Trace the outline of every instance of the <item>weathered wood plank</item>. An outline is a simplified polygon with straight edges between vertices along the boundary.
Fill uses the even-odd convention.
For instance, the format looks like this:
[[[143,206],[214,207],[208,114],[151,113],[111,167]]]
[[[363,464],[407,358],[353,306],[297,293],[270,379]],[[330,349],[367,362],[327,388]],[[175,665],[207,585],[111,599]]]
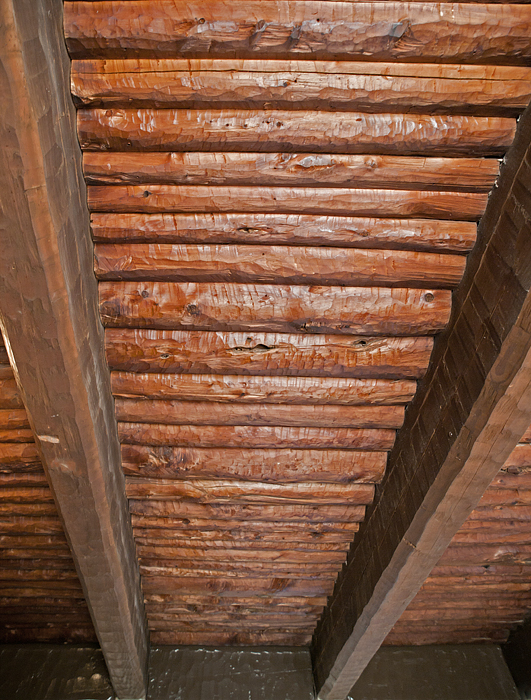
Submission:
[[[279,578],[243,578],[235,579],[231,578],[205,579],[201,577],[194,578],[190,577],[181,578],[177,577],[155,577],[149,576],[143,583],[143,589],[146,596],[175,594],[182,596],[187,594],[193,596],[215,595],[225,598],[236,598],[252,596],[263,596],[267,598],[299,597],[308,597],[312,598],[329,595],[332,587],[332,582],[328,580],[314,580]]]
[[[341,541],[313,541],[316,539],[307,533],[308,541],[303,541],[303,535],[295,539],[277,533],[267,536],[267,529],[260,533],[251,531],[246,541],[243,529],[240,537],[225,539],[219,537],[216,531],[196,531],[196,537],[188,538],[181,538],[179,530],[167,530],[163,532],[164,537],[158,534],[154,537],[143,536],[143,529],[136,529],[135,538],[138,545],[191,549],[199,547],[207,548],[234,549],[249,547],[253,549],[289,549],[295,551],[346,551],[349,547],[352,533],[347,533]],[[149,556],[142,559],[142,563],[154,565],[159,561]],[[192,561],[184,560],[178,565],[184,567],[195,566]],[[163,565],[168,566],[167,560]],[[337,573],[336,568],[333,573]]]
[[[227,535],[230,531],[244,528],[250,532],[251,540],[254,532],[262,533],[266,529],[269,533],[292,534],[306,538],[328,533],[343,535],[359,531],[359,521],[340,521],[330,522],[325,520],[319,521],[293,520],[295,521],[283,520],[275,521],[270,519],[265,521],[246,516],[245,511],[240,510],[232,518],[225,513],[226,518],[216,520],[215,523],[203,515],[187,517],[178,513],[174,515],[146,515],[131,513],[132,528],[139,529],[153,528],[162,531],[172,529],[202,531],[208,530],[214,527],[222,535]]]
[[[111,380],[113,395],[123,398],[136,398],[144,396],[148,399],[255,403],[259,401],[265,403],[303,404],[384,405],[394,405],[408,402],[416,391],[416,381],[408,380],[340,378],[332,377],[295,377],[275,376],[267,377],[247,375],[169,374],[122,372],[111,372]]]
[[[120,441],[126,444],[141,445],[210,448],[217,447],[222,448],[289,449],[347,449],[387,451],[391,449],[395,439],[395,431],[382,429],[323,428],[259,426],[209,426],[173,425],[142,423],[119,423],[118,428]]]
[[[32,442],[30,443],[15,443],[11,444],[7,443],[0,444],[0,465],[14,466],[25,465],[40,465],[40,455],[35,444]],[[43,468],[39,466],[39,471]],[[4,468],[0,466],[0,470]]]
[[[94,58],[89,60],[72,60],[72,70],[75,75],[86,76],[102,73],[106,75],[125,73],[142,74],[148,72],[222,72],[274,73],[283,72],[331,74],[366,75],[470,80],[529,81],[531,73],[531,68],[513,65],[459,64],[446,63],[392,62],[351,61],[347,60],[337,61],[287,59],[283,60],[223,58],[180,58],[146,59],[133,58],[103,59]]]
[[[448,288],[456,287],[464,271],[466,260],[463,256],[404,251],[278,246],[175,245],[167,244],[95,244],[95,274],[99,280],[128,280],[218,282],[239,282],[357,286],[423,287]],[[459,218],[466,218],[462,211],[458,211]],[[231,196],[227,200],[230,207]]]
[[[151,643],[155,645],[171,645],[175,646],[198,645],[222,646],[261,645],[307,646],[311,638],[311,633],[303,633],[299,630],[281,629],[283,630],[247,631],[230,631],[226,632],[218,631],[175,632],[170,630],[158,631],[151,631],[150,636]]]
[[[108,328],[105,335],[107,361],[111,369],[140,372],[190,373],[273,375],[347,376],[361,378],[420,378],[427,368],[433,345],[432,337],[372,338],[348,338],[344,336],[259,333],[229,333],[200,331],[156,331],[141,329],[118,329]]]
[[[369,187],[412,190],[419,189],[488,192],[493,185],[499,170],[498,159],[472,158],[423,158],[419,157],[310,154],[282,153],[181,153],[177,152],[157,153],[101,153],[84,151],[83,162],[85,179],[90,185],[151,184],[182,185],[240,185],[307,187]]]
[[[312,481],[346,483],[354,481],[372,483],[380,481],[384,473],[387,454],[381,451],[302,450],[286,449],[226,449],[154,447],[128,444],[122,446],[123,469],[127,476],[180,479],[196,477],[213,478],[240,478],[252,481]]]
[[[29,428],[29,423],[25,409],[0,409],[0,430],[7,430]]]
[[[144,500],[152,498],[160,501],[165,500],[177,501],[182,500],[188,503],[221,504],[259,503],[270,504],[298,504],[315,503],[325,505],[366,505],[372,501],[374,494],[374,486],[370,484],[335,484],[315,482],[281,483],[211,479],[176,480],[154,479],[147,479],[128,477],[126,481],[126,493],[129,499]]]
[[[157,501],[152,499],[147,501],[131,500],[129,505],[131,514],[151,517],[178,518],[189,520],[194,518],[202,520],[201,527],[206,522],[210,522],[235,519],[262,522],[309,522],[313,523],[350,522],[354,523],[363,521],[366,507],[358,505],[327,505],[323,506],[309,505],[266,505],[244,504],[237,505],[215,504],[200,504],[183,502]]]
[[[362,248],[415,250],[433,252],[454,251],[464,253],[470,250],[476,239],[476,225],[472,222],[411,219],[368,219],[370,218],[284,214],[201,213],[189,214],[93,213],[91,217],[93,240],[104,242],[129,242],[237,244],[266,244],[319,245]]]
[[[483,508],[473,510],[531,422],[531,337],[529,325],[531,303],[528,255],[523,252],[530,250],[531,192],[528,187],[531,134],[531,110],[520,121],[519,131],[480,225],[480,246],[470,257],[462,285],[457,292],[451,327],[445,333],[422,389],[407,412],[406,421],[389,460],[380,499],[350,553],[348,563],[339,576],[334,596],[317,628],[313,644],[314,669],[320,700],[344,698],[467,517],[485,520]],[[496,516],[529,506],[495,507]]]
[[[478,220],[484,212],[487,200],[487,194],[472,192],[425,191],[331,188],[262,187],[254,186],[206,186],[186,185],[182,186],[144,184],[124,186],[88,186],[88,204],[91,211],[106,212],[184,213],[205,212],[228,212],[236,210],[247,212],[348,215],[364,217],[413,217],[435,219]]]
[[[88,212],[82,182],[81,157],[75,131],[75,117],[69,87],[70,63],[64,47],[62,3],[55,0],[7,0],[0,5],[0,189],[3,203],[0,233],[0,324],[9,352],[57,503],[0,503],[1,514],[55,515],[59,509],[72,550],[47,550],[49,556],[74,557],[83,586],[77,581],[36,581],[35,595],[49,582],[55,594],[66,582],[87,597],[98,637],[117,697],[143,698],[146,686],[147,635],[139,577],[120,466],[120,453],[97,307],[97,290],[93,274]],[[43,550],[0,549],[2,558],[38,558]],[[56,639],[71,639],[69,628],[63,623],[55,629]],[[76,624],[75,635],[96,641],[92,625],[83,632]],[[40,639],[35,630],[28,629],[26,640]],[[18,595],[28,583],[12,585]],[[20,402],[7,407],[22,408]]]
[[[305,286],[214,284],[135,282],[100,282],[99,287],[101,319],[107,327],[128,327],[176,330],[267,331],[273,332],[338,333],[346,335],[423,335],[432,334],[444,328],[450,315],[451,293],[445,290],[433,290]]]
[[[33,434],[30,428],[16,428],[12,427],[7,429],[0,429],[0,443],[33,443]]]
[[[7,378],[0,378],[0,409],[10,410],[13,409],[24,409],[24,405],[20,396],[15,380],[12,376],[11,370],[8,370],[11,376]]]
[[[359,3],[355,2],[262,2],[251,0],[244,5],[220,1],[210,3],[161,1],[155,7],[145,0],[129,2],[65,3],[65,31],[69,52],[73,58],[176,57],[232,57],[370,59],[374,61],[411,60],[427,62],[498,63],[525,63],[531,52],[528,28],[531,21],[530,9],[525,5],[467,4],[376,2]]]
[[[408,114],[371,114],[360,112],[285,111],[281,110],[254,111],[242,110],[111,109],[82,109],[78,111],[78,132],[81,145],[84,150],[155,151],[188,151],[319,152],[372,155],[376,154],[463,156],[490,156],[503,154],[512,142],[515,130],[515,119],[501,117],[435,116]]]
[[[360,406],[318,405],[299,407],[292,404],[258,404],[218,403],[207,401],[184,401],[137,399],[125,399],[117,398],[115,403],[117,420],[127,422],[172,424],[171,425],[244,425],[319,427],[381,429],[397,429],[402,425],[404,416],[404,406]]]
[[[215,593],[211,594],[199,595],[171,593],[169,594],[145,594],[146,608],[154,612],[166,609],[169,613],[190,612],[208,612],[221,609],[229,611],[261,608],[265,610],[307,609],[309,611],[313,609],[320,608],[326,603],[326,598],[320,597],[285,596],[281,597],[271,597],[266,595],[249,597],[241,596],[237,598],[224,597]]]
[[[205,69],[176,71],[171,68],[171,62],[144,60],[145,72],[127,72],[127,61],[122,62],[123,72],[115,71],[117,60],[107,69],[105,65],[100,72],[90,74],[77,71],[78,61],[74,62],[71,84],[76,103],[89,107],[149,107],[153,108],[294,109],[337,111],[399,112],[403,111],[435,114],[470,113],[477,115],[508,115],[523,111],[531,98],[531,80],[483,80],[413,76],[409,77],[367,74],[331,73],[292,71],[279,60],[276,72],[234,71]]]
[[[346,551],[350,545],[351,533],[346,533],[342,540],[332,541],[323,540],[315,541],[314,537],[307,533],[308,541],[300,541],[305,538],[300,535],[295,539],[277,532],[268,535],[267,528],[260,533],[252,530],[247,541],[244,536],[244,530],[237,532],[240,536],[226,539],[220,538],[216,531],[190,531],[196,533],[196,537],[180,537],[180,530],[167,530],[163,532],[164,538],[159,533],[154,537],[143,536],[143,529],[136,529],[135,538],[137,544],[147,546],[174,547],[187,549],[199,547],[236,549],[249,546],[254,549],[289,549],[295,551]],[[147,556],[142,562],[155,565],[157,560]],[[193,563],[183,559],[182,566],[193,566]],[[163,565],[168,566],[167,561]]]

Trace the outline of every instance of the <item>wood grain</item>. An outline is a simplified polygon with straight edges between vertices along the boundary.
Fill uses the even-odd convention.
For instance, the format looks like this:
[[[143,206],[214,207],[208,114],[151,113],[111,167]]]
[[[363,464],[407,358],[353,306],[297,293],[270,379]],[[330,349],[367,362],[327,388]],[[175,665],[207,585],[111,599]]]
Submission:
[[[157,331],[141,329],[120,329],[108,328],[105,333],[106,355],[111,370],[142,372],[234,374],[302,376],[307,375],[316,376],[370,378],[420,378],[427,368],[433,344],[432,337],[353,338],[344,336],[259,333],[231,333],[200,331]]]
[[[140,529],[151,528],[158,529],[162,532],[171,529],[202,531],[215,527],[218,532],[226,534],[233,530],[240,530],[244,528],[251,533],[256,532],[262,533],[266,529],[272,533],[293,533],[308,535],[319,535],[323,533],[332,533],[340,535],[358,531],[360,525],[355,521],[340,521],[330,522],[325,520],[317,521],[293,520],[268,521],[256,520],[245,516],[245,510],[241,510],[238,517],[238,513],[234,516],[216,520],[214,523],[203,515],[187,517],[178,513],[174,516],[170,515],[144,515],[131,512],[131,519],[133,528]]]
[[[373,187],[383,189],[474,191],[487,193],[494,183],[500,165],[495,158],[439,158],[353,155],[312,153],[308,154],[286,153],[183,153],[177,152],[155,153],[102,153],[85,151],[83,157],[84,176],[88,184],[96,185],[147,184],[182,185],[240,185],[306,187]]]
[[[317,482],[281,483],[212,479],[174,480],[156,479],[148,479],[128,477],[126,481],[126,494],[129,499],[144,500],[152,498],[160,501],[165,500],[176,502],[182,500],[188,503],[221,504],[259,503],[270,504],[298,504],[315,503],[319,505],[366,505],[372,501],[374,494],[374,486],[370,484],[334,484]]]
[[[323,377],[291,377],[277,376],[265,377],[249,375],[167,374],[123,372],[111,372],[112,391],[114,395],[123,398],[173,399],[178,400],[252,403],[261,402],[271,404],[302,404],[385,405],[393,405],[408,402],[415,392],[416,382],[409,380],[367,379]]]
[[[302,408],[292,404],[244,403],[218,403],[210,401],[183,401],[115,398],[117,421],[144,423],[157,423],[173,425],[231,425],[280,426],[395,429],[401,427],[404,416],[404,405],[384,406],[374,405],[370,406],[306,405]]]
[[[95,244],[95,274],[99,280],[138,280],[184,282],[236,282],[357,286],[369,286],[454,288],[462,277],[466,261],[462,256],[418,252],[281,246],[229,246],[221,245],[207,246],[159,244]],[[459,218],[465,218],[460,210]]]
[[[235,519],[242,520],[273,522],[338,522],[359,522],[363,520],[365,511],[364,506],[356,505],[339,506],[331,505],[320,506],[310,505],[251,505],[199,504],[180,502],[148,500],[132,500],[129,505],[131,514],[154,517],[177,518],[188,520],[195,518],[205,521],[231,520]]]
[[[182,330],[253,331],[323,333],[353,335],[425,335],[444,329],[449,317],[451,296],[446,290],[431,290],[305,286],[215,284],[135,282],[101,282],[99,288],[101,317],[105,326]]]
[[[276,110],[258,111],[238,110],[82,109],[78,111],[78,134],[82,149],[96,151],[191,151],[316,152],[353,154],[471,156],[501,155],[512,142],[515,131],[515,119],[498,117],[434,116],[407,114],[369,114],[362,112],[339,113],[312,111],[299,112]]]
[[[263,426],[207,426],[173,425],[142,423],[119,423],[118,427],[121,443],[167,446],[209,448],[218,447],[239,448],[274,449],[290,448],[295,449],[337,449],[390,450],[395,440],[395,430],[373,429],[310,428]]]
[[[159,108],[294,109],[337,111],[360,110],[371,112],[384,112],[403,111],[436,114],[464,113],[506,115],[523,111],[531,97],[530,80],[482,80],[412,76],[364,75],[360,71],[356,74],[291,71],[279,61],[275,72],[235,71],[205,69],[176,71],[171,69],[171,62],[144,60],[144,71],[120,72],[115,71],[117,62],[97,73],[80,73],[76,69],[79,62],[75,62],[71,80],[73,94],[77,103],[92,107],[139,107],[146,106]]]
[[[219,1],[210,3],[161,1],[154,7],[145,0],[130,2],[65,3],[65,31],[68,50],[73,58],[176,57],[229,57],[369,59],[374,61],[411,60],[427,62],[498,63],[524,63],[531,54],[528,27],[531,21],[529,8],[525,5],[467,4],[378,2],[366,3],[270,2],[248,1],[245,6]]]
[[[263,244],[321,245],[342,247],[415,250],[433,252],[453,251],[463,253],[470,250],[476,239],[476,225],[471,222],[407,219],[372,219],[368,218],[286,214],[199,213],[189,214],[93,213],[91,217],[93,240],[104,242],[156,243]]]

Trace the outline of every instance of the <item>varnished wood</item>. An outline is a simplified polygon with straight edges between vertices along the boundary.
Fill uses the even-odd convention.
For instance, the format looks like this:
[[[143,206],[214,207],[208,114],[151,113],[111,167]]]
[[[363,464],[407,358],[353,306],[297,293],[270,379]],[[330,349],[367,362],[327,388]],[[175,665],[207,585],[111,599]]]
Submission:
[[[415,392],[416,382],[409,380],[367,379],[324,377],[293,377],[275,376],[267,377],[248,375],[168,374],[124,372],[112,372],[111,379],[113,394],[122,398],[144,397],[152,399],[254,403],[258,401],[270,404],[293,404],[382,405],[394,405],[408,402]]]
[[[214,447],[268,449],[359,449],[384,451],[391,449],[395,438],[395,430],[373,429],[281,427],[269,426],[209,426],[173,425],[142,423],[119,423],[118,427],[121,443],[163,446],[210,448]]]
[[[368,218],[286,214],[249,214],[235,213],[189,214],[93,213],[91,217],[93,238],[97,241],[105,242],[208,243],[270,244],[319,245],[360,248],[421,250],[435,252],[453,251],[463,253],[470,250],[476,238],[476,225],[470,222],[412,219],[372,219]]]
[[[104,212],[186,213],[203,212],[228,212],[233,211],[275,213],[350,215],[365,217],[413,217],[435,219],[478,220],[484,212],[487,197],[484,193],[334,188],[258,187],[225,186],[165,185],[142,184],[126,186],[89,186],[88,191],[88,204],[91,211]]]
[[[476,191],[485,192],[492,188],[500,166],[496,159],[466,158],[422,158],[418,157],[310,154],[282,153],[181,153],[177,152],[157,153],[102,153],[85,151],[83,158],[84,175],[87,183],[96,185],[145,184],[187,185],[240,185],[307,187],[374,187],[383,189]]]
[[[230,533],[230,531],[244,528],[250,532],[251,540],[254,532],[262,533],[265,529],[273,534],[278,533],[298,534],[304,537],[328,533],[343,535],[358,531],[359,527],[358,522],[340,521],[331,522],[324,520],[319,522],[299,520],[281,520],[276,522],[272,520],[262,521],[246,517],[244,509],[236,512],[233,518],[218,519],[214,523],[203,515],[187,517],[178,513],[174,516],[169,515],[153,516],[131,513],[132,526],[136,529],[142,529],[151,528],[160,530],[162,535],[165,530],[174,529],[185,530],[190,529],[198,532],[208,530],[214,527],[223,535]]]
[[[105,326],[182,330],[263,331],[275,332],[336,333],[348,335],[427,335],[442,329],[449,319],[451,297],[449,291],[377,288],[311,287],[304,286],[215,284],[135,282],[101,282],[99,288],[101,317]]]
[[[403,338],[349,338],[344,336],[259,333],[229,333],[201,331],[165,331],[117,329],[109,328],[105,334],[107,360],[111,369],[139,372],[190,373],[273,375],[292,375],[407,378],[420,378],[427,367],[433,344],[431,337]]]
[[[258,111],[234,110],[198,110],[112,109],[82,109],[78,111],[78,133],[82,148],[95,151],[108,150],[133,151],[200,151],[307,152],[323,151],[329,153],[464,156],[501,155],[512,142],[515,129],[514,119],[493,117],[435,116],[408,114],[369,114],[362,112],[339,113],[312,111],[297,112],[277,110]]]
[[[266,522],[291,522],[332,523],[355,523],[363,520],[365,510],[364,506],[327,505],[323,506],[307,505],[254,505],[194,504],[196,503],[148,500],[132,500],[129,505],[131,514],[152,517],[179,518],[187,520],[196,519],[202,519],[202,527],[207,521],[229,520],[233,519]]]
[[[76,577],[69,580],[20,580],[0,586],[3,596],[31,589],[36,597],[43,590],[59,596],[67,583],[79,598],[87,597],[96,633],[88,617],[84,626],[62,620],[39,631],[37,622],[17,630],[2,630],[1,640],[99,641],[117,698],[143,698],[146,687],[147,636],[141,591],[120,466],[120,454],[98,313],[96,283],[93,276],[89,218],[82,181],[81,157],[75,131],[75,116],[69,89],[70,63],[63,43],[62,4],[56,0],[7,0],[0,5],[0,188],[2,200],[2,221],[0,227],[0,323],[22,396],[4,408],[21,408],[24,399],[56,503],[49,490],[40,498],[40,487],[2,488],[10,499],[25,500],[21,504],[0,499],[0,516],[61,516],[71,548],[65,544],[48,549],[0,548],[0,559],[37,559],[46,551],[47,557],[74,559],[83,587]],[[35,445],[24,446],[19,460],[35,459]]]
[[[334,504],[365,505],[372,501],[374,494],[374,487],[370,484],[336,484],[313,482],[301,482],[296,484],[240,481],[236,480],[209,480],[205,479],[181,480],[147,479],[128,477],[126,481],[126,493],[129,499],[145,500],[151,498],[158,500],[183,501],[190,503],[214,504],[218,503],[237,504],[243,503],[288,504],[316,503],[322,505]]]
[[[135,70],[129,73],[127,61],[111,61],[97,72],[78,72],[79,61],[74,62],[72,77],[72,93],[79,104],[94,107],[153,107],[249,109],[268,108],[338,111],[355,110],[382,112],[404,111],[435,114],[463,113],[486,114],[514,114],[524,110],[531,97],[531,75],[525,80],[485,80],[445,77],[398,76],[363,74],[363,64],[351,73],[320,73],[316,65],[314,71],[292,70],[283,61],[269,62],[277,64],[275,72],[224,69],[222,60],[212,72],[208,67],[192,70],[190,66],[180,71],[174,68],[175,61],[153,60],[133,61]]]
[[[355,481],[372,483],[380,481],[384,472],[386,461],[386,452],[381,451],[329,450],[263,449],[244,449],[226,448],[222,449],[158,447],[126,444],[122,446],[123,469],[126,475],[147,477],[180,479],[193,477],[216,478],[243,478],[248,480],[287,481],[315,481],[344,483]]]
[[[360,286],[419,287],[454,288],[461,278],[466,262],[462,256],[406,251],[396,251],[278,246],[204,246],[160,244],[96,244],[95,249],[95,274],[100,280],[128,280],[216,282],[237,282]],[[457,217],[467,218],[457,205]],[[382,193],[374,191],[375,198]],[[226,198],[230,208],[231,197]],[[231,196],[238,196],[237,190]]]
[[[189,401],[134,399],[125,399],[117,398],[115,402],[117,420],[127,422],[172,424],[177,425],[229,425],[284,426],[383,429],[397,429],[403,424],[404,405],[384,406],[374,405],[370,406],[306,405],[303,408],[293,404],[218,403],[209,401]]]
[[[69,51],[74,58],[175,57],[228,57],[369,59],[381,61],[412,60],[427,62],[498,63],[525,63],[531,52],[527,28],[531,20],[530,10],[526,5],[468,4],[376,2],[368,3],[269,2],[249,1],[245,5],[231,4],[221,0],[207,3],[162,1],[154,7],[145,0],[130,2],[65,3],[65,32]]]

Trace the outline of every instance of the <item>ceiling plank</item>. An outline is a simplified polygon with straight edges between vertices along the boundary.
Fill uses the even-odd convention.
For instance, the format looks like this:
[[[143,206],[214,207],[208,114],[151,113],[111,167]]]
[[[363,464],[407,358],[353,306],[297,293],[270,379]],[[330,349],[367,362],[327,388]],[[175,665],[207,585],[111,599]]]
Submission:
[[[528,31],[531,8],[525,5],[472,4],[427,2],[323,2],[312,1],[264,2],[257,0],[240,3],[212,0],[208,2],[163,0],[154,4],[146,0],[135,0],[124,2],[65,2],[65,31],[69,52],[73,58],[186,57],[336,58],[384,61],[402,61],[492,63],[524,63],[531,54],[531,42]]]
[[[461,286],[457,291],[454,311],[448,328],[435,345],[433,362],[422,389],[412,403],[390,459],[378,501],[354,543],[347,563],[340,575],[332,598],[316,631],[312,647],[316,682],[321,700],[343,700],[400,615],[408,605],[464,520],[468,517],[530,423],[531,412],[531,282],[529,256],[531,249],[531,165],[531,112],[529,108],[520,122],[519,130],[481,224],[477,247],[472,254]]]
[[[62,33],[62,4],[60,0],[7,0],[0,8],[0,90],[3,104],[0,119],[0,190],[3,204],[0,231],[0,320],[4,337],[67,536],[116,693],[121,698],[145,698],[146,686],[147,632],[137,566],[120,465],[120,453],[101,329],[97,313],[97,292],[92,270],[92,255],[79,152],[75,132],[75,118],[69,92],[69,65]],[[6,502],[5,510],[19,513],[25,506]],[[2,557],[17,558],[19,550],[2,549]],[[38,556],[38,550],[21,550],[20,556]],[[33,504],[30,515],[39,515]]]

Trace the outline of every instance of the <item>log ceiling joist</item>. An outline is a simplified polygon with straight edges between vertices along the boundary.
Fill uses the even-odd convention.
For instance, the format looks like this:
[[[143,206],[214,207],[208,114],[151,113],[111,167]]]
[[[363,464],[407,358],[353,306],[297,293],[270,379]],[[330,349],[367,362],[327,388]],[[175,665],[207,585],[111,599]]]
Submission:
[[[75,138],[75,117],[69,91],[69,62],[64,47],[61,0],[5,0],[0,7],[0,88],[2,107],[0,118],[0,188],[2,204],[0,231],[0,319],[9,355],[71,549],[116,692],[119,698],[145,698],[147,649],[147,631],[131,526],[125,496],[119,444],[97,305],[97,287],[92,271],[92,254],[79,148]],[[4,556],[38,557],[39,550],[16,550],[3,550]],[[32,515],[55,513],[45,502],[28,506]],[[3,595],[24,596],[24,588],[17,584],[12,590],[4,587]],[[21,487],[16,508],[23,514],[25,505]],[[57,582],[48,590],[42,581],[42,597],[57,589]]]
[[[389,464],[376,501],[355,540],[324,615],[317,626],[312,645],[316,683],[321,700],[343,700],[371,658],[407,606],[528,427],[531,419],[531,188],[531,109],[522,116],[516,138],[480,225],[478,245],[471,255],[462,283],[455,296],[453,313],[447,329],[436,341],[432,365],[406,415],[404,426],[390,455]]]

